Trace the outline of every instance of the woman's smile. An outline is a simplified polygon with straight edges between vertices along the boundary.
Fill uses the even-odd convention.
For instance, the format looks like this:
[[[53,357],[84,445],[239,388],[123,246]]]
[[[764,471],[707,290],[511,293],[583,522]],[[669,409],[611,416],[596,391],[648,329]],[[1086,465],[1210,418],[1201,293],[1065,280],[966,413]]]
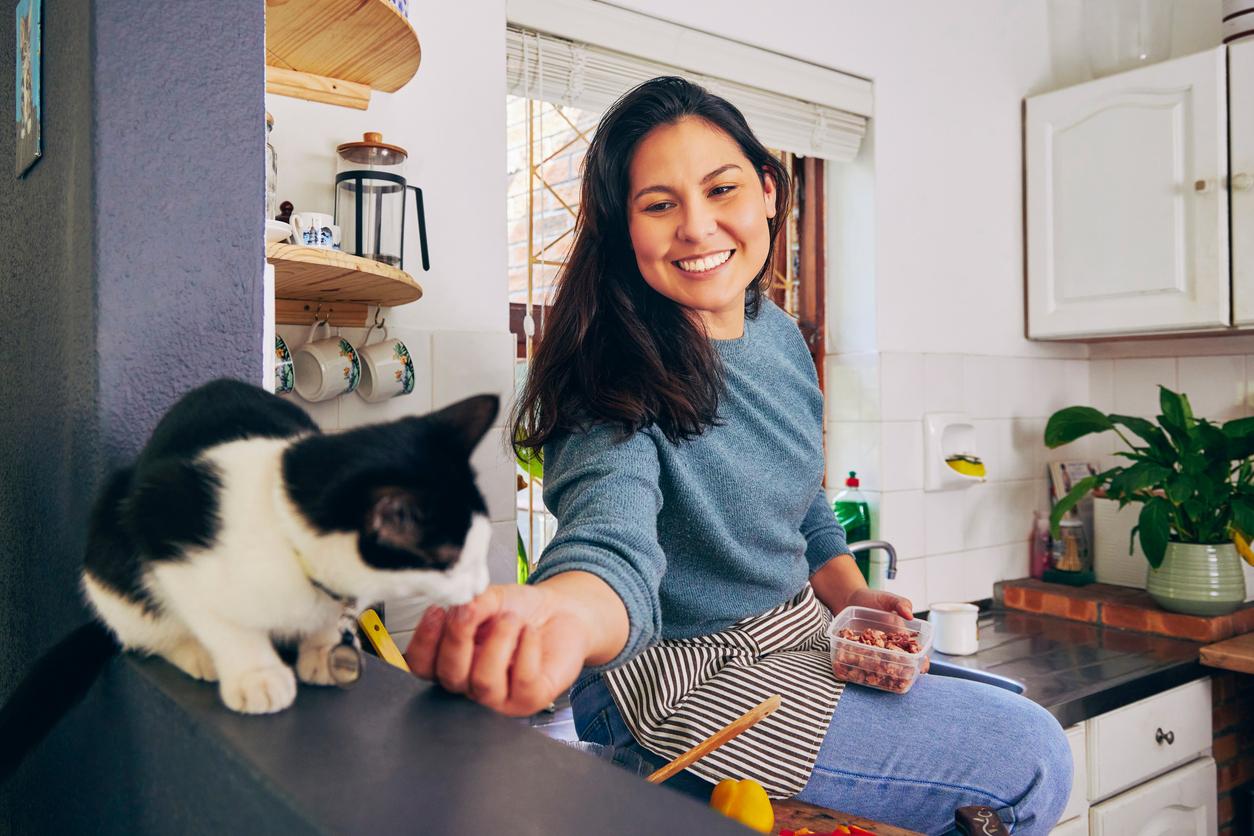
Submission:
[[[651,288],[699,317],[709,338],[738,339],[743,333],[745,292],[759,275],[769,255],[771,242],[768,219],[775,215],[776,187],[772,176],[760,174],[730,135],[701,119],[688,117],[654,128],[639,142],[630,165],[629,233],[640,274]]]
[[[735,249],[730,249],[719,252],[678,260],[672,262],[681,272],[694,277],[710,277],[726,265],[735,253]]]

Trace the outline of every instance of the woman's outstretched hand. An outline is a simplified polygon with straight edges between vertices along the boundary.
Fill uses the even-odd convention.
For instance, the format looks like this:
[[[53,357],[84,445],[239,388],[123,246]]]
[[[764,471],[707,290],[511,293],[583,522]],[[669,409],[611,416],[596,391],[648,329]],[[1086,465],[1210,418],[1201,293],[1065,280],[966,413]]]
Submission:
[[[421,678],[438,681],[446,690],[460,694],[508,716],[527,716],[547,707],[571,686],[585,664],[600,664],[613,658],[627,641],[627,616],[619,597],[600,579],[582,572],[568,572],[534,586],[492,585],[467,604],[445,610],[439,607],[429,608],[416,628],[404,656],[412,672]]]

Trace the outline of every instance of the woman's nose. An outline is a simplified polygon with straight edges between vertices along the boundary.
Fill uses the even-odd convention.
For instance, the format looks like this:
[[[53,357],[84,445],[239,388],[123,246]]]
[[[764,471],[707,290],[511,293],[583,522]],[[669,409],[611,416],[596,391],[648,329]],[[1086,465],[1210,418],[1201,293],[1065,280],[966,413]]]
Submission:
[[[717,222],[715,214],[710,208],[700,204],[694,204],[686,207],[676,234],[683,240],[691,242],[699,242],[711,236],[717,230]]]

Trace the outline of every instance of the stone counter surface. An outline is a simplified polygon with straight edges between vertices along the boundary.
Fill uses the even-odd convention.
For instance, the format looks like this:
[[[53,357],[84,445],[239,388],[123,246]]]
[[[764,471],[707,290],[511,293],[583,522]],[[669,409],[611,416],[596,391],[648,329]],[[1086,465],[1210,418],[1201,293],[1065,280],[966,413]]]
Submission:
[[[1048,709],[1065,727],[1208,674],[1198,661],[1200,643],[1104,627],[1094,624],[1022,612],[996,610],[979,617],[979,652],[963,657],[933,653],[934,660],[958,675],[980,680],[985,673],[1020,685],[1023,695]]]

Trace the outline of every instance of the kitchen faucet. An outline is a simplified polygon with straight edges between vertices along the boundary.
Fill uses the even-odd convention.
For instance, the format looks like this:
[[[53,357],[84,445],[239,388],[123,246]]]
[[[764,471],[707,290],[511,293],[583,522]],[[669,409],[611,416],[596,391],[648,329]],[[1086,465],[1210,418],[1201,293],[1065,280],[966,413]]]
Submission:
[[[888,553],[889,563],[886,575],[887,579],[895,579],[897,572],[897,557],[895,549],[889,542],[881,540],[865,540],[848,545],[849,553],[854,554],[879,548],[884,550]]]

